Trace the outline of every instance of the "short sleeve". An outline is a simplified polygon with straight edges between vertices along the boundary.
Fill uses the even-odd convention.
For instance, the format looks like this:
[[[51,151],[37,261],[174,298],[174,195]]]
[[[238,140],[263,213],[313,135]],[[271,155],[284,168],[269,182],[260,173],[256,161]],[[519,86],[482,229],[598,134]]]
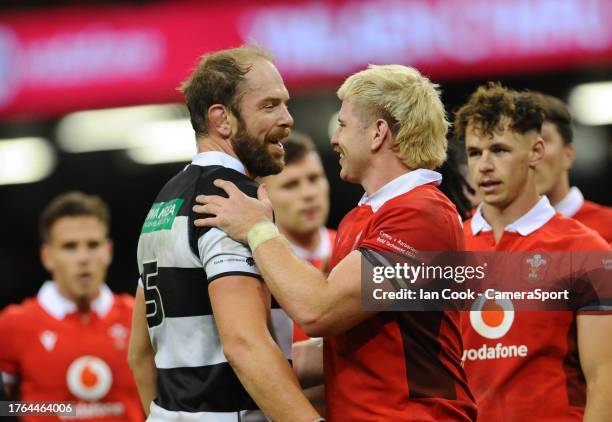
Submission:
[[[237,275],[243,275],[261,278],[261,276],[250,251],[246,246],[230,238],[226,233],[221,230],[213,227],[198,239],[198,248],[201,261],[209,283],[216,279],[224,276]]]
[[[412,222],[411,213],[402,213],[400,208],[397,207],[390,210],[379,210],[374,217],[372,225],[360,244],[360,248],[371,249],[380,251],[393,252],[402,255],[413,257],[417,252],[418,243],[421,236],[417,226]]]
[[[573,284],[573,288],[575,307],[579,314],[612,314],[612,252],[608,251],[600,252],[576,252],[572,253],[572,263],[575,268],[574,272],[577,276]]]
[[[224,232],[217,228],[196,228],[192,223],[195,219],[201,217],[192,211],[190,215],[190,240],[192,247],[199,257],[209,283],[220,277],[235,275],[243,275],[261,278],[260,274],[250,251],[246,246],[232,239]],[[242,192],[251,197],[257,197],[258,184],[241,173],[229,168],[219,167],[212,174],[206,173],[202,174],[196,187],[196,194],[228,196],[226,192],[214,185],[212,180],[219,179],[228,180],[234,183]]]
[[[0,370],[3,374],[3,380],[5,384],[12,384],[17,382],[19,371],[19,357],[20,355],[19,346],[17,342],[18,326],[15,313],[12,306],[0,313]]]

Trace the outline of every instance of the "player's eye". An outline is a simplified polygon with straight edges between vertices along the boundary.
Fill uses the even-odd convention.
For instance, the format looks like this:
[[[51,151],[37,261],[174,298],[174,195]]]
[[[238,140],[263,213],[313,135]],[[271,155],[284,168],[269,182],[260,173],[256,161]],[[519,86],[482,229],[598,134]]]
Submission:
[[[321,177],[321,175],[317,174],[313,174],[308,177],[308,179],[310,183],[314,183],[318,182]]]
[[[508,152],[507,149],[499,147],[493,147],[495,148],[491,148],[491,152],[495,154],[499,154],[501,153]]]
[[[89,241],[87,244],[88,248],[91,249],[95,249],[99,247],[100,247],[101,243],[100,241]]]
[[[61,248],[69,251],[76,250],[77,246],[77,243],[75,242],[69,242],[62,244]]]
[[[297,187],[299,184],[300,183],[296,180],[294,180],[282,185],[283,189],[290,190],[297,188]]]

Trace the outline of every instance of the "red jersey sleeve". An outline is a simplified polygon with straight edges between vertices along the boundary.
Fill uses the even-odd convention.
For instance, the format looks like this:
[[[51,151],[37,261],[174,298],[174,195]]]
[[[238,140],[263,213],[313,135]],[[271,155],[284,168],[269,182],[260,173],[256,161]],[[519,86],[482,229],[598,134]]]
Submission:
[[[19,325],[18,310],[17,306],[13,305],[5,309],[0,315],[0,371],[14,377],[18,376],[19,372],[19,364],[20,348],[18,339],[19,337]],[[10,379],[4,379],[4,383],[11,384]]]
[[[576,291],[576,302],[577,312],[581,314],[612,314],[612,250],[608,244],[596,233],[592,231],[592,236],[583,238],[580,249],[572,253],[572,265],[578,272],[578,279],[574,287]]]

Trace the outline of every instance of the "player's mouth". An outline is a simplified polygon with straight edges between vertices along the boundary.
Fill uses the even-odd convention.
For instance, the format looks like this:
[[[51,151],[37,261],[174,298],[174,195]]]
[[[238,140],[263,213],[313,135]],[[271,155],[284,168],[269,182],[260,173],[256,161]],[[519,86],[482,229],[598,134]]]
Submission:
[[[501,184],[501,182],[496,180],[485,180],[478,183],[478,186],[481,191],[486,194],[487,193],[491,193],[495,191]]]
[[[321,211],[320,207],[318,206],[313,206],[315,207],[311,207],[300,210],[300,214],[305,218],[308,220],[312,220],[316,218],[320,215]]]
[[[342,149],[339,145],[335,145],[333,148],[333,150],[339,154],[339,158],[341,161],[343,157],[344,159],[344,153]]]
[[[90,272],[82,272],[78,274],[77,273],[76,281],[81,285],[89,285],[93,280],[93,274]]]
[[[272,140],[268,142],[271,145],[275,148],[280,149],[278,150],[283,150],[284,148],[282,142],[279,140]]]

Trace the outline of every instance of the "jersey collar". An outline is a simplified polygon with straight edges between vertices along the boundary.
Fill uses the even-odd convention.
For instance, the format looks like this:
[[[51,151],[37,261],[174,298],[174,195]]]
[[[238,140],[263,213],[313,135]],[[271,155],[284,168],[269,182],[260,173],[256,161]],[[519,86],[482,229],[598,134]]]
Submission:
[[[226,153],[218,151],[206,151],[198,154],[194,157],[191,164],[201,166],[206,166],[219,165],[224,167],[233,169],[241,173],[246,175],[245,166],[236,158]]]
[[[396,178],[389,182],[377,191],[371,195],[364,194],[358,204],[359,206],[364,205],[369,205],[374,213],[388,201],[396,197],[406,193],[419,186],[431,183],[438,185],[441,183],[442,177],[440,173],[426,169],[417,169],[406,173]]]
[[[311,252],[296,245],[290,243],[292,249],[296,255],[305,260],[324,259],[330,256],[332,247],[330,237],[328,230],[324,225],[319,229],[320,239],[318,246],[315,251]]]
[[[576,187],[572,187],[564,198],[558,203],[554,207],[558,212],[565,216],[569,218],[573,217],[582,207],[584,203],[584,199],[583,195],[580,190]]]
[[[549,221],[556,213],[546,196],[542,196],[540,199],[528,212],[512,223],[505,227],[504,231],[518,233],[524,237],[536,231]],[[485,232],[493,230],[482,214],[482,203],[478,207],[472,219],[471,224],[472,235],[476,236],[481,231]]]
[[[77,311],[77,307],[75,303],[66,298],[60,294],[55,282],[51,281],[46,281],[39,290],[37,297],[38,302],[45,311],[58,320],[64,319],[66,315]],[[91,308],[101,318],[105,317],[111,309],[114,302],[113,294],[106,284],[102,284],[100,292],[97,298],[92,301]]]

